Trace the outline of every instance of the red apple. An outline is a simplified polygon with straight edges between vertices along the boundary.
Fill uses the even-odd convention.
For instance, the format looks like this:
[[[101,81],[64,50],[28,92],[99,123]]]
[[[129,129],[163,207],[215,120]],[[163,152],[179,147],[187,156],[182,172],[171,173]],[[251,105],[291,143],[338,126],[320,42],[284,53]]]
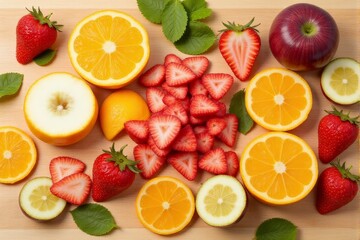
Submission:
[[[289,69],[296,71],[301,71],[317,69],[326,65],[334,56],[338,46],[339,40],[339,33],[337,25],[332,16],[325,10],[317,6],[306,3],[299,3],[290,6],[282,10],[275,18],[272,23],[269,35],[269,43],[272,53],[279,63]]]

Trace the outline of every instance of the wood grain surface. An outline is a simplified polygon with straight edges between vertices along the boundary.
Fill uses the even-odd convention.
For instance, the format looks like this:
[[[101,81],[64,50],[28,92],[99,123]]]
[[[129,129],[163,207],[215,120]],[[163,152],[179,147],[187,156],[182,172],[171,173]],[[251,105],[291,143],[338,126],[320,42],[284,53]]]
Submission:
[[[72,67],[67,52],[67,42],[70,34],[76,23],[92,12],[103,9],[114,9],[126,12],[140,21],[148,31],[150,39],[151,55],[147,68],[163,61],[164,56],[171,52],[185,58],[163,35],[160,26],[150,23],[139,13],[135,0],[36,0],[18,0],[14,1],[0,0],[0,73],[11,72],[23,73],[25,77],[22,87],[17,95],[0,99],[0,126],[9,125],[19,127],[33,137],[39,153],[37,166],[30,176],[23,181],[13,185],[0,184],[0,239],[79,239],[99,239],[88,235],[78,229],[68,211],[75,207],[69,205],[64,213],[57,219],[47,222],[38,222],[25,217],[18,206],[18,194],[25,181],[38,176],[49,176],[48,164],[50,159],[59,155],[69,155],[83,160],[87,165],[86,172],[91,175],[92,163],[102,149],[107,149],[112,144],[103,137],[98,121],[92,132],[82,141],[68,147],[58,147],[47,144],[36,138],[27,127],[23,114],[23,105],[24,97],[31,83],[42,76],[52,72],[67,72],[78,75]],[[145,181],[138,176],[133,186],[117,197],[102,204],[110,210],[114,216],[119,228],[107,235],[105,239],[124,239],[128,240],[145,239],[180,239],[184,240],[195,239],[253,239],[256,227],[264,220],[274,217],[283,217],[293,222],[299,229],[298,240],[360,240],[360,208],[359,193],[356,199],[346,206],[325,216],[318,214],[314,206],[314,191],[300,202],[287,206],[275,207],[262,204],[250,197],[249,206],[245,215],[241,221],[230,227],[224,228],[208,227],[196,214],[191,225],[182,232],[174,236],[162,237],[145,230],[137,219],[134,204],[137,193]],[[53,12],[53,18],[65,26],[59,35],[55,47],[59,50],[56,59],[49,66],[41,67],[33,63],[21,66],[15,59],[15,30],[18,19],[26,13],[25,7],[29,8],[32,6],[40,6],[45,12]],[[213,9],[213,15],[206,22],[216,32],[222,28],[222,22],[229,21],[245,23],[255,16],[255,22],[260,23],[259,29],[262,42],[261,52],[255,66],[253,74],[268,67],[281,67],[270,52],[268,44],[268,33],[272,20],[281,9],[297,1],[280,0],[271,2],[266,0],[221,0],[208,0],[209,7]],[[340,41],[336,57],[350,57],[360,60],[360,4],[358,0],[341,1],[335,0],[315,0],[310,2],[326,9],[334,18],[340,30]],[[333,104],[326,99],[321,92],[319,83],[321,70],[299,73],[308,81],[313,93],[313,107],[306,122],[291,132],[305,139],[317,155],[317,126],[320,119]],[[226,72],[232,74],[229,68],[221,56],[216,45],[206,55],[212,64],[208,72]],[[359,174],[359,140],[339,156],[353,166],[353,171]],[[212,175],[203,173],[193,182],[187,181],[170,167],[166,167],[159,175],[170,175],[183,180],[196,193],[202,182]],[[239,135],[235,148],[239,156],[246,144],[256,136],[267,131],[256,125],[248,135]],[[115,140],[116,146],[128,145],[126,154],[132,158],[132,149],[135,145],[123,132]],[[232,94],[245,87],[248,83],[237,81],[223,100],[229,105]],[[100,105],[111,91],[92,87]],[[359,114],[359,104],[348,106],[337,106],[353,114]],[[144,88],[135,82],[125,88],[136,90],[144,97]],[[323,170],[327,166],[319,162],[319,171]]]

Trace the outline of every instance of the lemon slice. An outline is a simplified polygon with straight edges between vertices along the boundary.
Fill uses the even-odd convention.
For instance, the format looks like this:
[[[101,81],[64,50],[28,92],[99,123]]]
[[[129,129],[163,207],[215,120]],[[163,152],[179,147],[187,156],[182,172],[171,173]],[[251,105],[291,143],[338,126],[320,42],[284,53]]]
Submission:
[[[353,104],[360,101],[360,63],[353,59],[349,58],[338,58],[331,61],[324,69],[321,76],[321,86],[324,93],[327,97],[336,103],[344,105]]]

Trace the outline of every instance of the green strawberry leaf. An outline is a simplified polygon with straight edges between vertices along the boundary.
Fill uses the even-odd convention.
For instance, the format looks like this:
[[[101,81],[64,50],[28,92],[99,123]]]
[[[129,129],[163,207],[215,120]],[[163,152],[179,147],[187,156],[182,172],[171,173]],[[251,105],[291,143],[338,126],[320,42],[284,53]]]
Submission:
[[[48,49],[44,51],[44,52],[37,56],[33,59],[36,64],[40,66],[44,66],[48,64],[54,59],[56,54],[56,50]]]
[[[193,55],[198,55],[203,53],[206,51],[215,43],[216,39],[215,33],[212,30],[212,29],[205,24],[201,22],[195,21],[190,21],[187,30],[181,39],[175,43],[176,48],[180,51],[186,54]]]
[[[145,18],[151,22],[156,24],[160,24],[162,19],[162,14],[165,7],[169,0],[137,0],[137,4],[139,9],[141,13]]]
[[[207,4],[205,0],[184,0],[183,3],[183,4],[185,8],[188,13],[190,20],[192,21],[204,19],[208,17],[212,14],[212,10],[208,8],[207,9]]]
[[[204,19],[210,16],[211,16],[212,12],[212,10],[208,8],[204,8],[197,10],[191,13],[190,18],[191,21],[200,20]]]
[[[23,74],[15,73],[5,73],[0,75],[0,98],[4,96],[16,94],[20,88],[20,87],[22,84],[24,75]]]
[[[256,235],[255,240],[296,240],[297,231],[297,227],[291,222],[285,219],[279,218],[273,218],[271,219],[265,220],[264,222],[259,225],[256,231]]]
[[[187,27],[188,19],[187,13],[181,1],[179,0],[170,0],[166,5],[164,10],[162,14],[162,29],[164,34],[167,39],[174,43],[175,42],[179,40],[183,35]]]
[[[114,219],[111,213],[106,208],[99,204],[90,203],[79,206],[70,212],[75,222],[80,229],[84,232],[90,235],[99,236],[104,235],[108,233],[113,229],[118,227],[116,224]]]
[[[238,127],[238,131],[245,135],[248,133],[253,126],[254,123],[252,118],[249,115],[246,109],[245,104],[245,90],[243,89],[238,92],[234,94],[232,98],[230,103],[229,112],[236,115],[239,121]]]

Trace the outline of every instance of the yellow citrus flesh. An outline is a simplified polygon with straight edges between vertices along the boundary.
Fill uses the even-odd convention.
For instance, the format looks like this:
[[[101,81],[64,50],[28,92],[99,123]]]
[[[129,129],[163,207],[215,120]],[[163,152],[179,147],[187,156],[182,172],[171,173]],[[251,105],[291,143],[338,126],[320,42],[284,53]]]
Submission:
[[[312,107],[312,95],[310,87],[302,77],[294,72],[286,69],[278,68],[270,68],[260,72],[253,77],[246,88],[245,99],[245,105],[248,112],[251,117],[256,123],[269,130],[280,131],[286,131],[294,129],[306,120]]]
[[[51,73],[40,78],[31,85],[25,97],[24,104],[24,115],[29,128],[38,138],[47,143],[59,146],[69,145],[77,142],[86,137],[92,130],[96,122],[98,115],[98,105],[97,100],[89,85],[84,80],[67,73]]]
[[[313,151],[305,141],[295,135],[285,132],[268,132],[257,137],[250,142],[244,149],[240,162],[240,171],[244,184],[251,194],[261,201],[270,204],[279,205],[290,204],[299,201],[308,195],[313,188],[317,180],[318,170],[317,159]]]
[[[0,128],[0,183],[4,183],[9,184],[15,183],[23,179],[28,176],[35,165],[37,160],[37,151],[34,143],[30,136],[21,130],[15,127],[5,126]]]
[[[137,215],[140,221],[146,228],[155,233],[162,235],[168,235],[176,233],[184,229],[190,222],[193,216],[195,209],[195,205],[193,193],[191,191],[184,183],[177,179],[165,176],[157,177],[145,183],[138,193],[136,200],[136,207]]]
[[[114,138],[123,130],[125,122],[131,120],[147,120],[150,116],[150,112],[147,104],[145,100],[137,93],[131,90],[122,89],[114,92],[107,96],[101,106],[99,115],[101,128],[105,136],[108,140],[112,140]]]
[[[38,177],[29,181],[25,184],[21,190],[19,198],[20,205],[23,211],[29,216],[35,219],[42,220],[49,220],[54,218],[58,216],[64,209],[66,205],[66,201],[57,197],[50,192],[50,188],[53,184],[51,179],[47,177]]]
[[[350,58],[338,58],[331,61],[324,69],[322,73],[321,80],[321,86],[323,91],[325,95],[333,101],[337,103],[346,105],[349,104],[353,104],[360,101],[360,63]]]
[[[127,85],[139,75],[147,63],[150,55],[150,51],[148,35],[144,27],[130,15],[118,11],[110,10],[106,10],[96,12],[82,19],[75,27],[71,34],[68,44],[68,51],[71,62],[76,71],[85,79],[91,83],[100,87],[114,89]]]

